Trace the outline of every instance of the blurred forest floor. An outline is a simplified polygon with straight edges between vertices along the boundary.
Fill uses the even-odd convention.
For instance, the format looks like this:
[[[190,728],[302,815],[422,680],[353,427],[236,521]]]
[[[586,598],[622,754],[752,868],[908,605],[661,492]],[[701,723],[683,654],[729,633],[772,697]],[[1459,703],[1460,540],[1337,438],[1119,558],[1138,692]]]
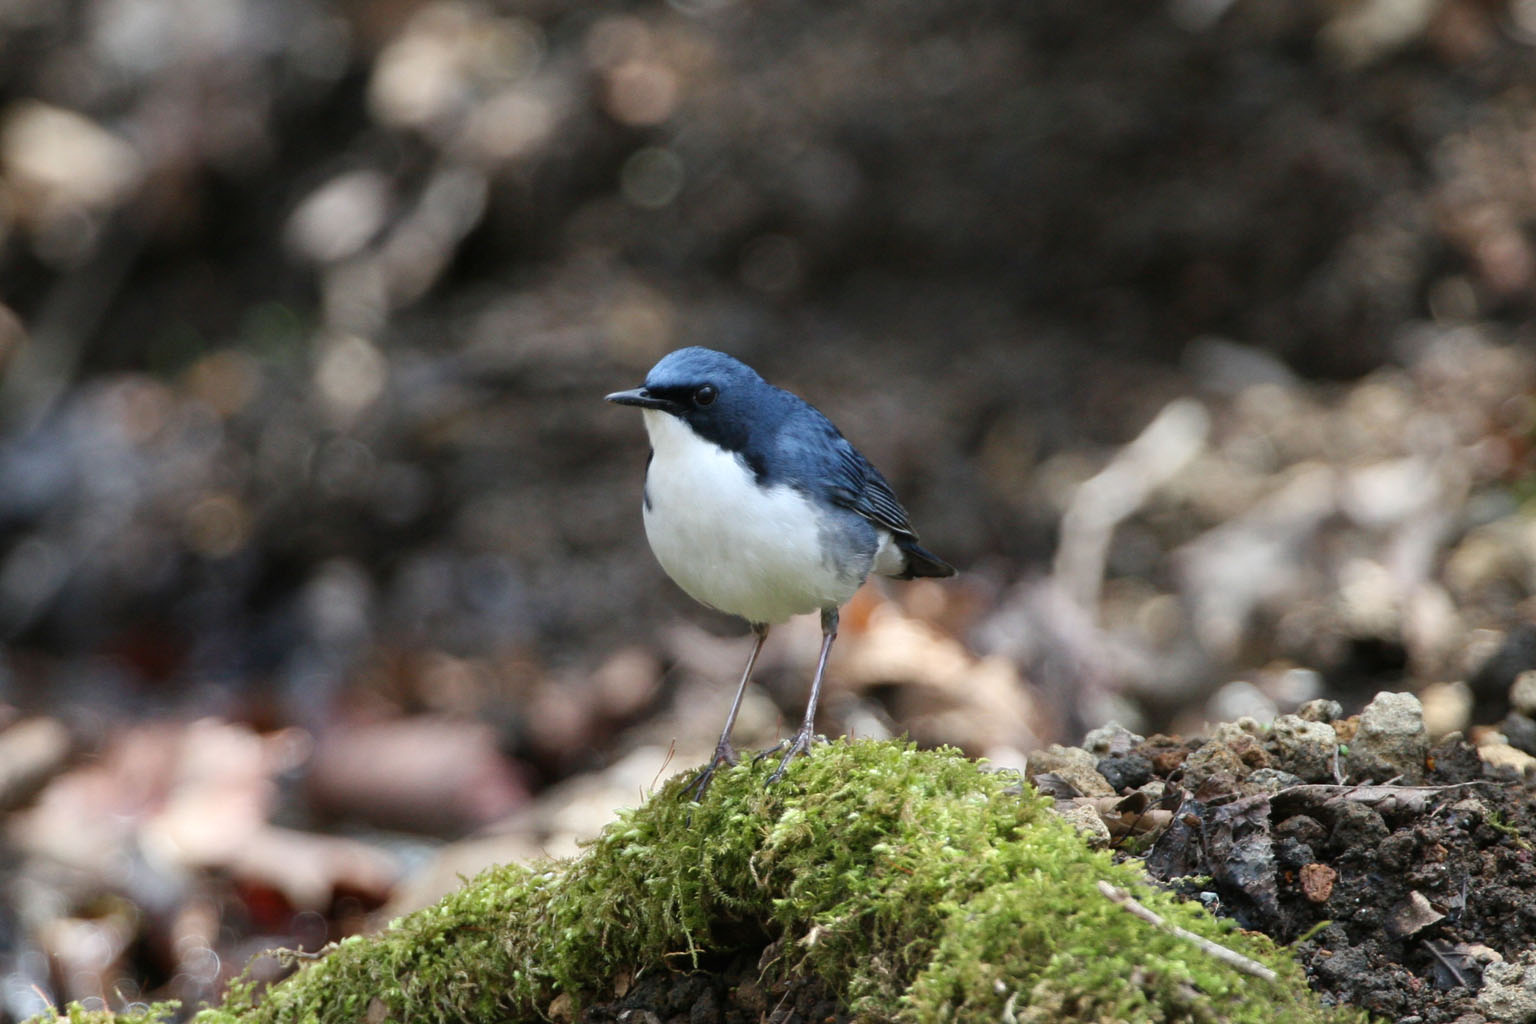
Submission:
[[[1142,733],[1287,712],[1318,696],[1357,711],[1379,688],[1417,692],[1436,735],[1500,723],[1512,681],[1536,664],[1536,524],[1523,512],[1536,480],[1536,5],[1528,0],[1392,0],[1284,5],[1252,0],[810,3],[334,0],[0,0],[0,1020],[72,998],[117,1007],[150,997],[207,1000],[260,949],[317,946],[430,897],[485,861],[566,852],[659,778],[707,756],[748,645],[744,629],[678,593],[651,560],[638,516],[645,438],[636,417],[600,401],[684,343],[726,349],[821,407],[889,476],[932,550],[963,568],[957,581],[867,588],[844,616],[823,724],[828,734],[907,734],[1006,764],[1113,718]],[[812,620],[775,632],[737,731],[742,745],[771,745],[798,710],[818,637]]]

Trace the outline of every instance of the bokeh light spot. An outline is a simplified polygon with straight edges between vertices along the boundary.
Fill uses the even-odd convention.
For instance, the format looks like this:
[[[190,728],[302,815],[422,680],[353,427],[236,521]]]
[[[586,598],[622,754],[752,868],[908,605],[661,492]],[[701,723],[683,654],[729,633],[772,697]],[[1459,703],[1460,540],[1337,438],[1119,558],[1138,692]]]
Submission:
[[[383,391],[387,378],[387,362],[377,348],[366,339],[355,335],[347,335],[334,340],[327,346],[317,369],[316,380],[320,393],[331,411],[344,419],[354,416],[376,400]]]
[[[646,209],[660,209],[672,203],[681,192],[684,182],[684,168],[681,159],[671,150],[660,147],[646,147],[637,151],[626,160],[621,170],[621,189],[626,199],[634,205]]]

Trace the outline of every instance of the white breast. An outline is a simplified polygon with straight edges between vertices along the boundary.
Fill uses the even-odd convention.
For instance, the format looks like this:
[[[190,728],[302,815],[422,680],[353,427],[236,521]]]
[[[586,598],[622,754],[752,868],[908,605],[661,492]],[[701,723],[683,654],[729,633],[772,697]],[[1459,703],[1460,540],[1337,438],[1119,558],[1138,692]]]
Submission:
[[[818,509],[799,492],[782,484],[763,490],[740,458],[697,436],[687,424],[664,412],[646,409],[643,413],[653,450],[645,487],[649,502],[643,516],[648,540],[661,566],[680,587],[698,601],[756,623],[770,623],[845,603],[864,580],[870,565],[846,565],[840,570],[825,553]]]

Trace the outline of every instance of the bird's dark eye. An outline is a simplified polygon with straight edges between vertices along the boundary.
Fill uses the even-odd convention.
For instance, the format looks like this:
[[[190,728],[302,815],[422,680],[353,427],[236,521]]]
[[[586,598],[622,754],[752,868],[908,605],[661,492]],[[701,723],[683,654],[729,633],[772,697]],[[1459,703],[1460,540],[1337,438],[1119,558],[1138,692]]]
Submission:
[[[712,385],[707,384],[698,388],[693,395],[696,405],[701,406],[708,406],[714,402],[718,393],[716,388]]]

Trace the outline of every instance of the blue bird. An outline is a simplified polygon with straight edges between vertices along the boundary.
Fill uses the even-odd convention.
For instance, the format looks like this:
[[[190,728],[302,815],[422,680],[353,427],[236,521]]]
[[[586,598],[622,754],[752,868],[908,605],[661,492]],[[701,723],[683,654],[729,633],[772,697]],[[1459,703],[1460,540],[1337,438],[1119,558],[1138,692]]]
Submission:
[[[650,370],[642,387],[606,395],[607,401],[641,408],[651,447],[643,493],[643,520],[649,544],[665,572],[696,601],[747,620],[756,638],[713,757],[683,791],[701,800],[716,769],[739,760],[729,740],[750,675],[770,628],[796,614],[820,612],[823,640],[803,720],[769,782],[778,780],[793,757],[808,750],[814,738],[814,716],[830,649],[837,633],[839,611],[872,572],[898,579],[953,576],[954,568],[922,547],[907,515],[886,480],[822,413],[794,394],[771,385],[748,366],[728,355],[699,346],[671,351]]]

